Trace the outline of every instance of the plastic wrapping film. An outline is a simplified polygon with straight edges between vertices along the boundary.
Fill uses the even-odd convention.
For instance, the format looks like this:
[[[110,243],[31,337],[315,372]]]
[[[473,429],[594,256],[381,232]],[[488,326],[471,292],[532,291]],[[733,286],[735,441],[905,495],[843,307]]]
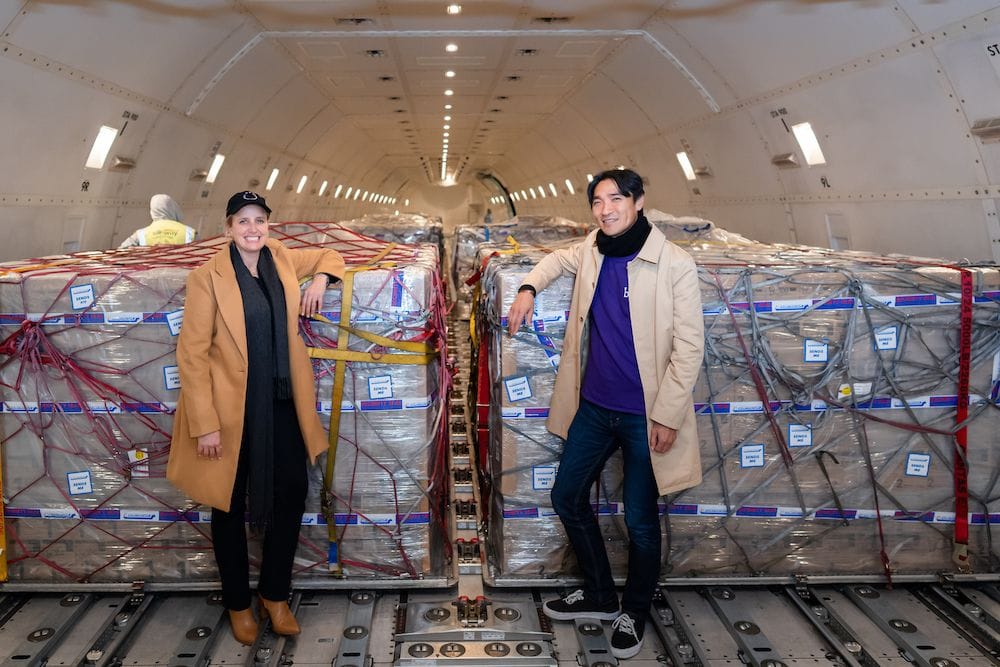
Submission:
[[[418,213],[401,213],[399,214],[367,214],[359,218],[339,222],[338,224],[364,235],[385,241],[409,244],[430,243],[438,247],[440,256],[443,257],[443,222],[439,216],[429,216]]]
[[[959,354],[960,270],[938,260],[758,244],[703,223],[661,219],[652,221],[691,253],[699,267],[706,336],[705,363],[694,390],[704,477],[703,484],[661,500],[665,541],[662,576],[837,574],[846,575],[926,574],[957,569],[952,559],[955,524],[955,436]],[[524,277],[544,253],[524,248],[492,256],[484,273],[480,320],[490,347],[492,403],[488,471],[492,494],[488,541],[491,570],[497,578],[560,577],[576,575],[564,533],[548,499],[563,442],[545,430],[545,417],[562,346],[573,281],[565,275],[537,295],[532,326],[507,337],[505,316]],[[973,278],[970,392],[967,453],[971,568],[978,572],[1000,570],[991,526],[1000,522],[1000,454],[993,445],[1000,422],[1000,273],[995,266],[962,266]],[[627,558],[620,489],[620,459],[611,459],[592,497],[616,576],[624,576]]]
[[[586,225],[556,216],[516,216],[507,220],[488,224],[460,226],[456,228],[451,265],[452,277],[456,290],[455,302],[458,316],[462,319],[469,319],[473,288],[464,283],[481,268],[481,259],[476,259],[483,244],[505,244],[508,237],[512,237],[521,246],[543,248],[565,239],[585,236],[590,228]]]
[[[0,387],[2,391],[3,477],[10,581],[101,582],[214,580],[218,577],[210,542],[210,508],[197,506],[164,479],[179,382],[174,353],[183,313],[186,274],[216,253],[225,240],[217,237],[188,245],[90,253],[0,265]],[[373,335],[401,341],[425,341],[434,349],[443,345],[443,306],[437,246],[389,244],[325,222],[272,225],[271,235],[289,246],[333,247],[344,255],[353,285],[346,350],[372,353],[367,361],[346,361],[336,464],[327,503],[322,502],[327,454],[310,469],[310,487],[294,578],[327,577],[333,552],[342,574],[354,578],[418,578],[446,575],[443,480],[445,376],[437,355],[424,364],[393,364],[397,349],[370,341]],[[343,282],[327,290],[321,312],[328,321],[300,320],[300,332],[309,347],[322,351],[339,347]],[[329,426],[337,361],[314,357],[318,410],[324,426]],[[259,540],[251,540],[251,568],[259,562]],[[331,521],[337,525],[332,547],[328,529]]]

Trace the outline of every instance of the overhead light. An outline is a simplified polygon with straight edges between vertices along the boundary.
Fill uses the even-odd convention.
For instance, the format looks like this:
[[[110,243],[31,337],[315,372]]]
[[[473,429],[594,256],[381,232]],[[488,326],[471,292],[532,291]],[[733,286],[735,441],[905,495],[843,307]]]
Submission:
[[[450,124],[444,124],[443,127],[444,130],[450,130]]]
[[[594,177],[593,176],[592,174],[587,174],[586,176],[588,184],[592,182]]]
[[[117,155],[112,157],[110,169],[118,171],[128,171],[135,167],[135,162],[133,159]]]
[[[685,151],[681,151],[676,154],[676,157],[682,169],[687,180],[692,181],[696,179],[696,175],[695,174],[689,158]]]
[[[520,192],[521,196],[522,199],[527,200],[528,197],[527,196],[525,190],[522,189]]]
[[[538,190],[542,198],[544,198],[547,196],[545,190],[544,186],[540,185],[539,187],[538,185]]]
[[[353,186],[349,186],[345,194],[345,200],[350,198],[353,190]]]
[[[443,118],[444,121],[449,121],[451,120],[451,116],[449,115],[445,115]]]
[[[334,198],[338,198],[341,191],[342,191],[343,185],[339,183],[336,188],[333,195]]]
[[[454,43],[450,43],[446,45],[445,50],[450,53],[455,53],[458,49],[458,45]]]
[[[549,183],[549,188],[551,192],[553,197],[557,197],[558,195],[555,185],[553,183]]]
[[[449,137],[450,135],[450,133],[448,132],[443,132],[443,137]]]
[[[407,207],[410,205],[410,201],[408,198],[404,200],[404,206],[408,206]]]
[[[571,195],[575,194],[575,192],[574,188],[570,179],[565,179],[565,183],[568,193]]]
[[[781,168],[794,168],[799,166],[797,160],[795,153],[784,153],[776,155],[771,158],[771,163]]]
[[[304,188],[307,181],[307,176],[303,175],[300,180],[296,189],[296,194],[300,194]]]
[[[451,104],[447,104],[443,107],[447,110],[451,110],[453,108]]]
[[[447,96],[452,96],[454,93],[454,91],[450,89],[446,90],[445,89],[444,94]]]
[[[361,191],[359,187],[355,192],[354,195],[353,200],[357,200],[361,194]]]
[[[279,168],[274,168],[271,173],[266,184],[265,189],[266,191],[270,191],[274,185],[276,181],[279,174]]]
[[[225,160],[225,156],[221,153],[217,153],[214,158],[205,179],[205,183],[214,183]]]
[[[521,201],[517,192],[514,192],[513,195],[513,199],[516,201]]]
[[[318,191],[318,196],[322,197],[326,191],[328,186],[328,181],[324,180],[321,185],[319,192]]]
[[[362,197],[362,201],[367,201],[369,197],[369,191],[365,191]]]
[[[462,12],[462,6],[458,4],[449,4],[446,9],[447,13],[451,15],[456,15]]]
[[[529,188],[529,192],[531,193],[532,199],[537,199],[537,195],[534,189],[533,188]]]
[[[793,133],[802,151],[808,165],[813,166],[826,164],[825,158],[810,123],[804,122],[792,126]]]
[[[445,76],[448,78],[454,78],[456,74],[454,71],[449,70],[445,72]]]
[[[101,126],[96,137],[93,145],[85,164],[86,168],[99,169],[103,168],[105,161],[113,143],[118,133],[117,129],[106,126]]]

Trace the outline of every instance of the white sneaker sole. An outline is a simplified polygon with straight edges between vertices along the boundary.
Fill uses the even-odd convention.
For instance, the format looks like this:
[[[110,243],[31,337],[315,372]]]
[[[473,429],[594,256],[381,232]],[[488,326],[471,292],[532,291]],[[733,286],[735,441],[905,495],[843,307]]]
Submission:
[[[609,612],[560,612],[552,610],[545,604],[543,604],[543,612],[549,619],[564,621],[572,621],[578,619],[592,619],[606,621],[610,621],[614,620],[620,615],[621,611]]]
[[[643,643],[642,639],[640,642],[634,646],[626,649],[618,649],[612,646],[612,655],[618,660],[628,659],[638,654],[641,650]]]

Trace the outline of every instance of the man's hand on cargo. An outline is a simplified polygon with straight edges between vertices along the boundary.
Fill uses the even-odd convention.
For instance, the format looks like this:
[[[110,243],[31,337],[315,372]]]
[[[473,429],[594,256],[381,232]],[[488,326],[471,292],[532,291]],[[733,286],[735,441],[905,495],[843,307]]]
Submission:
[[[507,316],[509,334],[512,335],[516,334],[522,324],[530,321],[530,317],[534,309],[534,295],[529,291],[521,291],[517,295],[511,306]]]
[[[653,421],[650,437],[650,446],[653,451],[660,454],[668,452],[673,445],[678,431]]]
[[[320,311],[324,294],[327,288],[329,281],[329,277],[323,273],[318,273],[313,279],[311,283],[302,293],[300,309],[300,316],[309,317]]]
[[[198,456],[213,460],[217,460],[221,458],[221,435],[220,431],[216,431],[198,437],[197,452]]]

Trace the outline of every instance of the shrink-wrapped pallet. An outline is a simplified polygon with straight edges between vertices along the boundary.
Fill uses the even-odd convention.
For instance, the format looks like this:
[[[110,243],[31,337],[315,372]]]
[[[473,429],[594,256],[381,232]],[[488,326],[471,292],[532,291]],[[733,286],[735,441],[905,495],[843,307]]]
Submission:
[[[543,248],[569,238],[579,238],[587,234],[589,226],[556,216],[535,216],[521,215],[504,221],[480,225],[464,225],[456,228],[451,264],[452,277],[456,290],[456,308],[461,319],[468,319],[473,289],[466,281],[480,269],[480,249],[483,244],[505,244],[508,238],[525,248],[536,247]]]
[[[1000,275],[994,266],[953,266],[939,260],[757,244],[710,226],[665,219],[656,224],[691,253],[699,267],[706,341],[705,363],[694,390],[704,481],[698,486],[663,499],[663,524],[670,548],[664,550],[663,575],[920,574],[955,570],[956,510],[955,476],[958,387],[963,271],[971,288],[964,298],[971,334],[968,366],[970,404],[967,432],[969,562],[974,570],[993,570],[997,554],[990,534],[998,518],[998,455],[992,444],[1000,424]],[[529,576],[566,577],[576,572],[555,543],[566,541],[543,493],[529,486],[535,465],[547,466],[546,479],[555,476],[561,442],[541,429],[551,391],[552,361],[561,355],[563,335],[557,324],[567,311],[573,282],[565,276],[537,296],[534,328],[511,339],[500,333],[516,287],[541,255],[530,251],[493,257],[485,274],[482,320],[490,340],[495,395],[502,403],[513,381],[525,408],[503,405],[509,416],[533,414],[532,425],[510,429],[499,408],[491,426],[490,479],[496,491],[490,518],[492,571],[499,579]],[[604,481],[592,495],[602,530],[621,516],[621,495]],[[539,464],[518,463],[506,450],[532,451]],[[627,560],[611,555],[616,576],[622,575]],[[604,475],[621,475],[612,459]]]
[[[3,466],[10,580],[22,581],[195,581],[217,579],[209,536],[210,508],[198,507],[165,481],[165,467],[179,383],[173,352],[183,317],[184,284],[188,273],[224,246],[223,239],[210,239],[185,246],[113,251],[6,264],[0,270],[0,325],[4,330],[0,379],[2,392]],[[300,321],[300,334],[317,353],[313,361],[321,422],[328,427],[334,415],[338,424],[337,454],[330,478],[324,454],[310,472],[310,489],[294,574],[296,580],[326,576],[331,562],[347,577],[446,577],[446,563],[437,546],[444,538],[441,489],[443,448],[441,364],[435,353],[414,364],[394,363],[407,353],[392,341],[425,341],[431,351],[443,337],[441,284],[437,248],[431,245],[389,245],[332,224],[304,223],[272,226],[271,235],[290,247],[317,246],[338,249],[347,261],[349,276],[326,291],[322,311],[326,321]],[[331,394],[339,363],[325,356],[333,349],[369,354],[343,363],[343,394],[336,407]],[[349,308],[343,306],[343,285],[353,288]],[[259,543],[251,541],[251,566],[258,562]],[[330,521],[336,525],[331,547]]]

